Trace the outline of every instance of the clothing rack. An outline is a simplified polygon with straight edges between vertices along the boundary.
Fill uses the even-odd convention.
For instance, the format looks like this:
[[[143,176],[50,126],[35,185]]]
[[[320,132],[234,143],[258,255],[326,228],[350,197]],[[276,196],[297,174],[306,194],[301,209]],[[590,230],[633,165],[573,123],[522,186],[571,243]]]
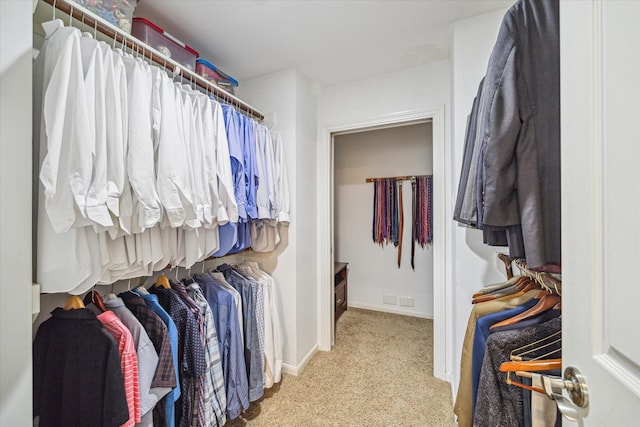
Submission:
[[[228,254],[221,256],[210,256],[196,263],[204,263],[204,262],[216,259],[220,259],[231,256],[238,255],[242,255],[244,260],[244,256],[248,253],[252,252],[254,250],[250,247],[247,248],[237,253]],[[171,265],[173,264],[169,264],[160,270],[156,270],[156,271],[160,271],[171,270],[176,267],[180,268],[179,266]]]
[[[124,49],[128,49],[148,59],[152,62],[166,69],[172,69],[174,76],[184,78],[210,93],[225,103],[232,105],[259,121],[264,121],[264,116],[260,111],[212,83],[175,61],[167,57],[155,49],[109,23],[103,19],[69,0],[41,0],[53,7],[55,17],[55,9],[59,10],[64,13],[101,33],[122,45]]]
[[[424,177],[428,177],[432,175],[411,175],[409,176],[404,176],[388,177],[370,178],[366,178],[366,183],[374,182],[387,179],[394,179],[397,181],[416,180],[417,178]]]
[[[510,276],[512,262],[520,270],[522,275],[529,277],[534,280],[547,290],[556,294],[561,295],[562,287],[562,282],[560,278],[550,273],[535,271],[529,268],[524,258],[513,258],[503,254],[498,254],[498,257],[505,263],[505,267],[507,270],[507,276]]]

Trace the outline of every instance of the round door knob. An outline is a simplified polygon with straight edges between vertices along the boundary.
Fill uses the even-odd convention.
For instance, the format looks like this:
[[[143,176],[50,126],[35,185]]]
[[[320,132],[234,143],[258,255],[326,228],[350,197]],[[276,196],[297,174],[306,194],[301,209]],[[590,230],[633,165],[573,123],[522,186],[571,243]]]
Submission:
[[[577,368],[571,367],[567,367],[564,372],[565,386],[572,401],[575,405],[581,408],[585,408],[589,405],[588,391],[588,387],[584,377]]]

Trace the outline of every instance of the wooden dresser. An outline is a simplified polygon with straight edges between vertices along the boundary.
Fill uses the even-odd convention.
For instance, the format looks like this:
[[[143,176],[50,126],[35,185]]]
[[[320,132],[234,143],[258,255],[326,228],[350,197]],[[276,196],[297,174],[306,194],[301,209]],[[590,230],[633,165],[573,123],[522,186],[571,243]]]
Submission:
[[[336,322],[339,318],[347,309],[348,285],[348,263],[340,262],[335,262],[334,269],[334,318]]]

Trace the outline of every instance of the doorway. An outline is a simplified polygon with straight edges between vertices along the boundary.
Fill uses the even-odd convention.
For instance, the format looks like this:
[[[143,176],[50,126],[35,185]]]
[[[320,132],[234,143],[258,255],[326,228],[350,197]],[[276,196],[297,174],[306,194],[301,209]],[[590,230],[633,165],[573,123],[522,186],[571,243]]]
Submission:
[[[412,212],[412,184],[410,180],[399,181],[398,190],[402,192],[404,226],[401,243],[397,248],[391,241],[380,246],[372,241],[372,202],[375,184],[366,182],[367,178],[427,175],[433,174],[433,140],[431,119],[424,122],[378,129],[334,134],[334,219],[334,261],[348,263],[348,306],[353,307],[433,319],[433,252],[430,243],[423,247],[415,244],[414,269],[411,264]]]
[[[446,255],[446,233],[450,232],[445,226],[446,199],[445,194],[445,118],[444,105],[435,108],[417,111],[397,113],[362,122],[319,127],[318,178],[318,234],[319,332],[319,349],[327,351],[331,349],[334,341],[334,303],[333,274],[335,255],[333,233],[334,203],[333,184],[334,170],[334,140],[336,135],[424,123],[430,120],[432,125],[433,143],[433,256],[433,286],[434,354],[434,376],[441,379],[450,380],[446,367],[446,355],[452,350],[451,329],[450,287],[448,281],[450,267]]]

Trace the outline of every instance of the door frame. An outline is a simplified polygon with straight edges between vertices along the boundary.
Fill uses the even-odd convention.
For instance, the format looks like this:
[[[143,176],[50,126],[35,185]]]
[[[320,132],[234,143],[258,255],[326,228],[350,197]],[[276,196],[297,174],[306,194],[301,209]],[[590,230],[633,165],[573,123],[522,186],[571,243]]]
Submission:
[[[451,264],[447,262],[446,211],[447,204],[445,188],[446,177],[445,158],[445,109],[443,104],[429,109],[391,114],[363,121],[343,123],[318,127],[318,192],[317,196],[318,222],[318,329],[319,349],[329,352],[334,342],[333,279],[334,252],[333,229],[334,208],[333,203],[333,157],[334,149],[333,136],[338,133],[355,132],[413,124],[431,120],[433,137],[433,224],[434,228],[433,247],[433,281],[434,285],[433,294],[434,301],[433,312],[434,320],[433,360],[434,376],[441,379],[449,380],[446,370],[447,350],[452,344],[451,339],[452,335],[450,317],[452,310],[447,284],[450,277],[447,270]]]

